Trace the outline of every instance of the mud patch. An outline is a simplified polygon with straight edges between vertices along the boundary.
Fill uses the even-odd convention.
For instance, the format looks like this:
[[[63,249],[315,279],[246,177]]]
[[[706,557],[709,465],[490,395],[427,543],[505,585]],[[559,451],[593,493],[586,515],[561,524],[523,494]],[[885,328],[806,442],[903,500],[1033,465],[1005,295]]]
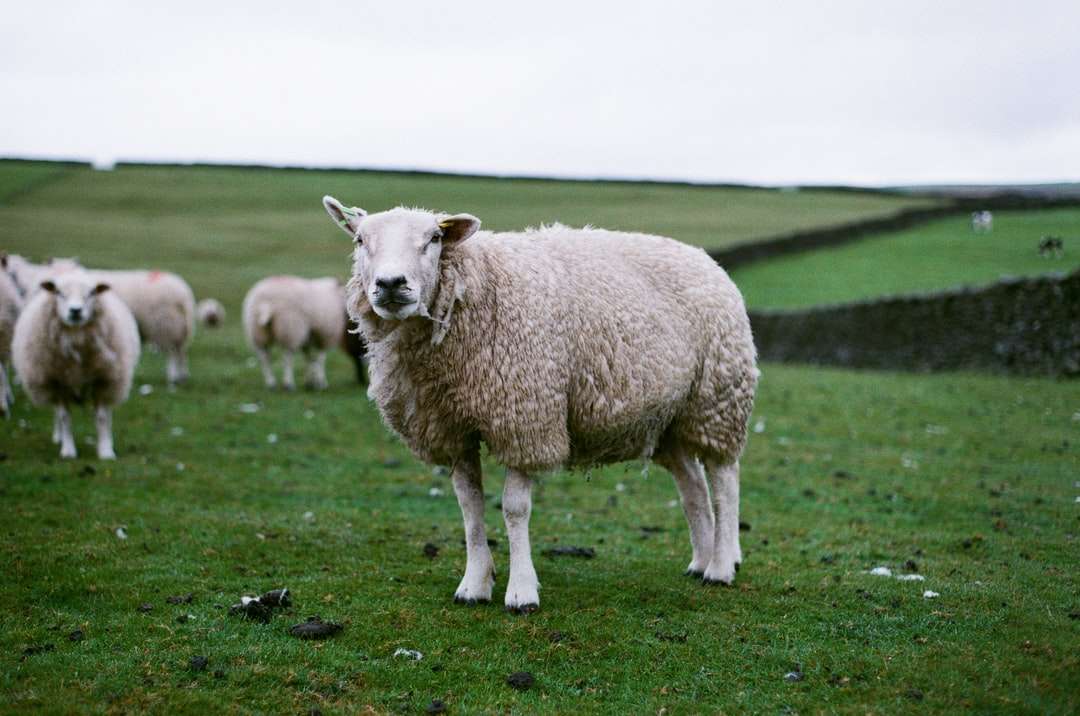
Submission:
[[[294,625],[290,628],[289,633],[293,636],[301,639],[310,640],[319,640],[328,638],[337,634],[343,630],[343,625],[336,623],[323,621],[319,615],[308,617],[306,622]]]
[[[574,557],[588,559],[594,558],[596,554],[594,549],[589,547],[571,546],[559,546],[546,549],[542,551],[542,555],[550,558],[559,557]]]

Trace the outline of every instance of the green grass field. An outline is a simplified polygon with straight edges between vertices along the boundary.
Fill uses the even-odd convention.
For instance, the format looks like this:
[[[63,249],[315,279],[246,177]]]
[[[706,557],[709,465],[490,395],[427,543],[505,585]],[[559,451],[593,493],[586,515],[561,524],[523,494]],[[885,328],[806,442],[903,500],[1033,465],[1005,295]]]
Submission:
[[[691,554],[676,491],[663,469],[630,463],[584,474],[561,472],[541,478],[534,505],[532,535],[542,587],[542,610],[525,618],[506,615],[500,605],[507,572],[507,544],[497,508],[503,471],[487,462],[488,524],[499,571],[494,606],[467,608],[450,603],[465,562],[459,511],[448,479],[416,461],[384,430],[342,354],[329,361],[329,392],[267,393],[243,343],[236,307],[251,280],[274,271],[345,274],[347,247],[317,206],[323,183],[306,189],[316,206],[286,196],[280,187],[314,176],[182,169],[174,182],[188,198],[168,197],[169,170],[61,175],[0,207],[0,245],[36,255],[75,253],[88,262],[154,263],[190,275],[200,292],[215,292],[233,310],[223,330],[199,332],[192,353],[193,383],[171,393],[164,387],[162,357],[146,353],[136,380],[154,388],[117,409],[117,463],[93,460],[91,417],[75,417],[81,458],[62,463],[49,439],[51,416],[18,393],[14,419],[0,426],[0,551],[8,578],[0,596],[0,708],[4,712],[305,713],[419,713],[437,698],[453,713],[933,712],[1074,713],[1080,709],[1076,473],[1080,405],[1070,385],[1052,381],[966,375],[908,376],[765,365],[742,481],[744,565],[733,588],[707,588],[681,574]],[[241,594],[290,587],[296,605],[264,626],[226,614]],[[323,643],[297,641],[286,630],[313,613],[346,625],[343,633]],[[555,544],[593,547],[594,560],[544,558],[539,551]],[[878,565],[925,575],[925,582],[904,582],[865,573]],[[328,175],[341,199],[370,178]],[[520,693],[504,683],[514,671],[532,672],[536,685]],[[537,203],[531,184],[504,193]],[[421,662],[392,656],[398,647],[422,651]],[[204,672],[190,669],[192,656],[209,658]],[[190,594],[191,604],[169,604],[168,596]]]
[[[794,308],[864,299],[889,294],[901,294],[991,283],[1004,276],[1031,276],[1053,271],[1072,271],[1080,266],[1080,208],[1033,211],[995,212],[993,233],[974,234],[966,217],[949,218],[902,232],[870,238],[844,246],[785,257],[735,270],[733,274],[751,308]],[[1061,258],[1042,258],[1037,251],[1039,241],[1045,234],[1063,237],[1065,253]]]

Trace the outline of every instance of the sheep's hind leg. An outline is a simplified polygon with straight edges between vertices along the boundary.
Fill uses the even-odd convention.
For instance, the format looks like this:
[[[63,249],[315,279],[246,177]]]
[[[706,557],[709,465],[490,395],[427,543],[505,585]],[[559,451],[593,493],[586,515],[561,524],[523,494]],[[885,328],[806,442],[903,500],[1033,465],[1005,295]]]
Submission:
[[[512,613],[525,614],[536,610],[539,605],[538,591],[540,587],[532,560],[528,529],[531,512],[531,479],[527,474],[511,469],[507,471],[502,500],[502,506],[510,549],[510,573],[505,598],[505,608]]]
[[[452,478],[455,491],[463,516],[467,554],[467,561],[465,573],[454,595],[454,602],[467,604],[486,603],[491,601],[494,578],[494,562],[487,541],[484,520],[484,500],[481,468],[478,455],[474,455],[463,460],[454,466]]]
[[[112,460],[117,458],[113,448],[112,421],[111,411],[109,407],[105,405],[96,406],[95,419],[97,434],[97,448],[98,458]]]
[[[714,545],[714,517],[704,470],[699,461],[679,446],[668,454],[658,458],[659,462],[671,472],[680,495],[682,506],[689,528],[692,551],[692,560],[686,571],[687,575],[702,577],[712,558]]]
[[[259,361],[266,387],[272,389],[276,387],[276,381],[270,360],[269,352],[263,348],[256,348],[256,354]]]
[[[170,347],[164,349],[166,353],[166,378],[168,386],[175,386],[182,381],[180,360],[177,349]]]
[[[282,385],[283,389],[291,391],[295,390],[294,365],[294,351],[287,349],[283,349],[283,362]]]
[[[59,441],[61,445],[60,457],[67,459],[75,458],[77,454],[72,428],[71,417],[70,413],[65,405],[56,406],[56,413],[55,417],[59,430]]]
[[[729,585],[734,581],[735,573],[741,561],[741,550],[739,544],[738,519],[739,507],[739,464],[737,460],[726,464],[706,461],[706,471],[711,481],[715,518],[713,554],[704,574],[704,582]]]
[[[0,361],[0,413],[5,418],[11,418],[11,410],[13,403],[13,393],[9,383],[6,365]]]

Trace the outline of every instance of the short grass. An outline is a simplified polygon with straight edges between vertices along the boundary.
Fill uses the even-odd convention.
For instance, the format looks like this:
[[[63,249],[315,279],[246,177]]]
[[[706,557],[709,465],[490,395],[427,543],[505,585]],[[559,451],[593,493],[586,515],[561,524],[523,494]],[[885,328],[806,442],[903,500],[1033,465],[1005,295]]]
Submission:
[[[795,255],[750,266],[732,272],[751,308],[792,308],[865,299],[888,294],[903,294],[990,283],[1004,276],[1032,276],[1054,271],[1072,271],[1080,266],[1080,207],[1052,210],[995,212],[993,233],[973,234],[967,217],[949,218],[902,232],[870,238],[846,246]],[[1039,241],[1045,234],[1063,238],[1064,256],[1046,259],[1038,254]]]
[[[908,710],[1073,713],[1080,709],[1076,471],[1080,404],[1068,383],[965,375],[903,376],[766,366],[743,473],[744,566],[733,589],[709,589],[680,574],[690,558],[686,530],[670,479],[659,468],[628,464],[584,474],[562,472],[540,478],[531,527],[544,600],[540,612],[525,618],[450,603],[464,563],[459,514],[448,478],[415,461],[383,428],[341,354],[329,361],[331,389],[323,394],[266,392],[244,346],[234,308],[251,280],[272,271],[344,273],[345,249],[317,208],[310,222],[283,208],[223,180],[201,193],[199,181],[175,179],[209,206],[147,204],[148,197],[169,196],[166,170],[134,170],[126,189],[103,190],[126,175],[76,172],[41,184],[0,209],[1,243],[35,255],[75,253],[88,260],[174,267],[228,301],[233,312],[223,330],[199,332],[192,353],[193,383],[171,394],[162,384],[162,357],[147,352],[136,378],[153,392],[134,395],[116,414],[117,463],[92,460],[90,416],[76,416],[81,459],[61,463],[49,438],[50,416],[19,393],[13,421],[0,425],[0,553],[7,577],[0,599],[0,710],[11,712],[299,713],[418,712],[438,698],[454,713],[898,712]],[[293,589],[297,606],[263,626],[227,615],[239,595],[283,586]],[[489,527],[500,572],[496,600],[505,586],[507,544],[496,507],[503,472],[488,462]],[[326,643],[297,642],[286,628],[313,613],[343,623],[346,630]],[[552,559],[538,553],[553,544],[594,547],[594,560]],[[902,582],[865,573],[880,564],[925,575],[925,582]],[[535,687],[518,693],[504,682],[516,670],[534,674]],[[290,226],[311,225],[310,235],[279,230],[264,210]],[[392,656],[397,647],[424,652],[420,662]],[[205,672],[189,669],[196,654],[210,659]],[[189,593],[194,602],[174,606],[166,597]],[[426,542],[440,548],[434,559],[423,555]],[[266,192],[288,205],[290,192]]]

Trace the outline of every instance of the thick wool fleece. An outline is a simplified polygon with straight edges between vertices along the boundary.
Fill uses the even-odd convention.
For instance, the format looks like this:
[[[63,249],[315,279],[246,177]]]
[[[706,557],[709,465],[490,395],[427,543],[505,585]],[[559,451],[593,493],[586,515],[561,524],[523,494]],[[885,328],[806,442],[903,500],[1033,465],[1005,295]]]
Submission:
[[[341,284],[334,277],[306,279],[294,276],[274,276],[259,281],[249,291],[244,300],[242,311],[246,337],[253,348],[266,348],[275,344],[293,352],[308,348],[323,350],[338,346],[345,329],[344,294]]]
[[[725,272],[703,252],[665,237],[553,226],[519,233],[479,233],[460,244],[444,248],[439,286],[429,308],[431,318],[415,317],[399,322],[382,320],[371,308],[358,277],[349,282],[348,307],[369,342],[371,395],[386,421],[421,459],[451,465],[474,453],[481,440],[505,466],[526,472],[663,455],[668,446],[679,444],[697,457],[728,463],[737,459],[743,448],[757,380],[756,356],[743,299]]]
[[[38,291],[28,302],[16,324],[13,345],[14,365],[26,391],[35,405],[60,405],[87,402],[97,405],[114,406],[127,399],[140,353],[139,335],[133,316],[123,301],[107,291],[97,296],[93,318],[85,326],[71,327],[62,324],[56,312],[56,297],[48,291]]]
[[[142,340],[165,350],[182,350],[189,344],[194,335],[195,307],[194,293],[186,281],[174,273],[152,270],[90,270],[92,280],[108,283],[117,296],[127,304],[135,318]]]

